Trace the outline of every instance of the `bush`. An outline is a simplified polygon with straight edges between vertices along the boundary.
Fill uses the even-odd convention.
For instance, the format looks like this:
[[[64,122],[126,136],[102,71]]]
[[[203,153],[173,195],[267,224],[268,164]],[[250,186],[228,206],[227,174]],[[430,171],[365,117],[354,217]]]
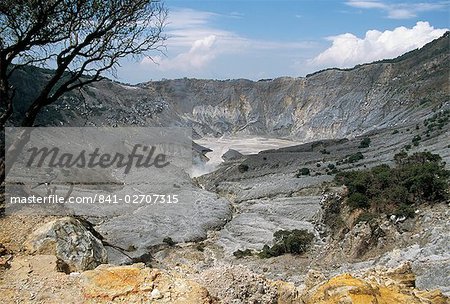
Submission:
[[[325,154],[330,154],[329,150],[328,152],[325,148],[321,150],[320,149],[320,153]]]
[[[301,168],[296,175],[297,179],[298,178],[302,176],[305,176],[310,175],[310,169],[308,168]]]
[[[348,197],[347,203],[349,204],[349,206],[355,209],[358,208],[365,208],[369,207],[369,200],[367,196],[361,193],[357,192],[353,193]]]
[[[249,249],[241,250],[239,249],[233,253],[234,256],[239,259],[247,256],[252,256],[253,254],[251,250]]]
[[[376,214],[375,214],[368,212],[364,212],[360,214],[355,221],[355,225],[356,224],[360,222],[368,222],[368,223],[372,221],[377,218]]]
[[[409,193],[407,188],[401,185],[393,185],[392,187],[388,188],[387,192],[389,200],[394,203],[398,203],[400,204],[405,202],[409,200],[408,199]]]
[[[337,183],[346,185],[349,191],[347,203],[351,208],[370,208],[382,212],[389,212],[394,208],[400,208],[401,211],[407,213],[403,204],[410,205],[417,203],[444,201],[448,198],[448,192],[450,172],[445,169],[445,165],[439,155],[428,152],[415,153],[409,157],[404,151],[393,156],[397,165],[394,169],[387,165],[383,165],[364,170],[343,172],[337,174],[335,180]]]
[[[364,159],[364,157],[362,153],[361,152],[357,152],[357,153],[350,155],[348,155],[346,161],[344,162],[351,163],[355,163],[363,159]]]
[[[314,239],[314,235],[310,232],[306,230],[301,230],[295,229],[291,231],[287,230],[280,230],[274,233],[274,245],[271,247],[265,245],[259,255],[262,258],[266,258],[278,256],[289,253],[292,254],[301,254],[307,251],[310,247]]]
[[[163,239],[163,242],[172,247],[173,246],[176,244],[172,239],[171,237],[167,237]]]
[[[401,152],[394,155],[394,159],[397,165],[401,164],[408,156],[408,154],[404,151]]]
[[[369,147],[371,142],[370,138],[364,138],[360,143],[359,148],[367,148]]]
[[[415,211],[413,207],[409,205],[405,204],[401,204],[396,210],[394,213],[397,217],[401,217],[412,218],[415,216]]]
[[[422,139],[421,136],[417,135],[412,139],[412,142],[414,146],[418,146],[421,139]]]
[[[249,170],[249,166],[245,164],[240,164],[238,167],[238,171],[241,173],[247,172]]]
[[[195,247],[198,251],[203,252],[204,252],[205,246],[205,244],[203,243],[198,243],[198,245],[197,243]]]

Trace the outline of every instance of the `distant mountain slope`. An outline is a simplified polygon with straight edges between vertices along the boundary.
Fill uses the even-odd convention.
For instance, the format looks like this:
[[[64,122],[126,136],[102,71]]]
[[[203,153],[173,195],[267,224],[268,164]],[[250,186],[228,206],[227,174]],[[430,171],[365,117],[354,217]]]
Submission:
[[[375,129],[410,123],[420,120],[439,108],[448,107],[450,94],[449,75],[449,51],[450,39],[448,31],[444,36],[417,50],[412,51],[395,59],[360,65],[348,70],[330,69],[314,73],[303,78],[281,78],[255,82],[242,79],[225,81],[188,79],[168,80],[144,83],[137,86],[128,86],[108,80],[97,83],[76,93],[67,95],[57,104],[49,107],[39,118],[38,124],[88,125],[141,125],[158,126],[179,125],[192,126],[199,136],[230,134],[261,134],[275,136],[290,136],[301,139],[324,138],[336,138],[360,134]],[[43,80],[52,71],[29,68],[17,74],[13,81],[18,88],[18,97],[15,108],[21,111],[39,84],[39,79]]]

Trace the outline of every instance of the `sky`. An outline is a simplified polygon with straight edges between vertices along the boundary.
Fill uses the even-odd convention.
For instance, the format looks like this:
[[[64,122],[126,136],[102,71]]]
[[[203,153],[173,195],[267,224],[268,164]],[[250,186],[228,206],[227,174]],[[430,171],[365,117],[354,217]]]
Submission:
[[[133,84],[153,80],[182,78],[221,79],[244,78],[254,80],[273,78],[285,76],[301,77],[318,70],[331,67],[344,68],[381,59],[394,58],[406,52],[420,47],[444,34],[450,27],[450,1],[404,0],[393,1],[373,0],[360,1],[354,0],[168,0],[163,1],[170,12],[164,32],[168,38],[163,52],[153,52],[150,57],[145,57],[138,60],[124,60],[117,72],[119,81]]]

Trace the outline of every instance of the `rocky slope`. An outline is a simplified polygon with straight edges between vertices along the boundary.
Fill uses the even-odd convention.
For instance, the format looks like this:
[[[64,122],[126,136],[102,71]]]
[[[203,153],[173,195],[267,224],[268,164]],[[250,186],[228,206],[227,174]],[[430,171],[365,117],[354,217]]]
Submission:
[[[332,188],[333,169],[344,171],[392,163],[393,156],[400,151],[438,153],[450,166],[450,124],[438,122],[431,130],[423,119],[448,112],[450,91],[448,83],[449,33],[423,48],[394,59],[343,70],[330,69],[301,78],[284,78],[254,82],[246,80],[221,81],[186,79],[161,81],[129,86],[105,80],[65,97],[56,104],[48,107],[39,118],[38,125],[88,126],[93,125],[192,126],[197,136],[226,134],[294,137],[299,141],[316,140],[301,145],[231,158],[212,173],[193,180],[178,167],[173,168],[176,178],[170,184],[180,186],[194,198],[191,202],[172,209],[163,206],[92,217],[92,225],[68,219],[14,215],[0,217],[0,242],[6,245],[0,248],[0,298],[2,302],[32,302],[51,303],[62,299],[68,302],[121,302],[138,303],[142,301],[192,303],[275,303],[369,303],[445,303],[449,300],[440,293],[413,289],[414,283],[420,289],[438,289],[450,294],[448,275],[450,260],[448,253],[448,202],[418,208],[415,219],[397,221],[385,213],[376,232],[365,222],[348,228],[339,239],[333,239],[325,226],[324,207],[330,198],[342,199],[342,189]],[[264,259],[254,255],[238,258],[232,254],[238,249],[256,251],[273,242],[273,233],[281,229],[307,229],[315,235],[311,249],[304,255],[285,255]],[[39,83],[51,71],[28,69],[15,76],[18,93],[16,122]],[[155,187],[143,171],[125,177],[146,191]],[[106,249],[109,263],[147,263],[124,267],[96,265],[103,262]],[[360,153],[364,157],[355,162],[344,162],[351,156]],[[360,148],[362,138],[370,138],[371,145]],[[309,175],[298,175],[300,167],[309,169]],[[396,268],[405,263],[399,270],[380,268],[380,265]],[[78,250],[76,244],[83,244],[84,250]]]
[[[94,125],[141,125],[162,126],[175,125],[192,126],[198,136],[230,134],[262,134],[272,136],[289,136],[301,139],[339,138],[363,133],[371,130],[398,125],[423,118],[433,108],[439,107],[449,99],[450,91],[448,84],[449,46],[450,37],[449,33],[428,44],[421,49],[413,51],[397,58],[360,66],[347,70],[332,69],[319,72],[300,78],[281,78],[254,82],[242,79],[225,81],[188,79],[168,80],[144,83],[136,86],[130,86],[106,80],[64,97],[58,104],[48,107],[40,117],[37,124],[69,125],[73,126]],[[19,112],[14,118],[18,119],[38,86],[51,71],[47,70],[27,69],[16,74],[12,82],[18,89],[15,109]]]
[[[0,299],[3,303],[74,303],[169,303],[188,304],[217,303],[317,304],[352,303],[356,304],[379,303],[440,304],[448,303],[448,299],[437,290],[427,291],[414,288],[415,278],[408,263],[396,268],[380,268],[362,272],[347,273],[327,279],[320,272],[310,271],[308,283],[303,289],[284,282],[268,280],[262,276],[253,274],[243,267],[220,267],[205,271],[199,277],[189,279],[176,270],[169,271],[146,267],[142,264],[123,266],[102,265],[93,270],[67,275],[56,271],[57,260],[52,255],[18,256],[7,270],[0,269],[0,281],[2,288]]]

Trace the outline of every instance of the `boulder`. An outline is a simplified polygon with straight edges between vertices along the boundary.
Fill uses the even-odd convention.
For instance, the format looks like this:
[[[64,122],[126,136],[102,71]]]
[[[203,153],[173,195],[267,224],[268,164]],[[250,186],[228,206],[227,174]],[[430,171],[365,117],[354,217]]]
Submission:
[[[107,253],[101,241],[83,226],[80,221],[70,217],[65,217],[47,223],[35,230],[29,237],[25,245],[26,249],[32,253],[37,254],[44,254],[55,255],[59,260],[59,264],[65,263],[67,272],[72,272],[93,269],[100,264],[107,263]]]
[[[224,153],[221,157],[224,161],[230,161],[238,159],[242,157],[243,155],[238,151],[233,149],[229,149],[228,151]]]
[[[407,265],[383,274],[377,273],[367,277],[359,278],[347,273],[336,276],[327,281],[320,284],[307,291],[302,297],[303,303],[308,304],[346,303],[353,304],[380,303],[398,303],[421,304],[429,303],[438,304],[448,303],[449,299],[438,290],[430,291],[422,291],[411,287],[411,277],[412,273]]]
[[[156,269],[144,267],[144,264],[140,263],[127,266],[120,266],[102,265],[93,270],[87,271],[82,274],[82,280],[83,292],[85,300],[84,303],[171,303],[184,304],[193,303],[202,304],[211,303],[212,300],[205,288],[194,282],[180,277],[175,273],[169,273]]]

